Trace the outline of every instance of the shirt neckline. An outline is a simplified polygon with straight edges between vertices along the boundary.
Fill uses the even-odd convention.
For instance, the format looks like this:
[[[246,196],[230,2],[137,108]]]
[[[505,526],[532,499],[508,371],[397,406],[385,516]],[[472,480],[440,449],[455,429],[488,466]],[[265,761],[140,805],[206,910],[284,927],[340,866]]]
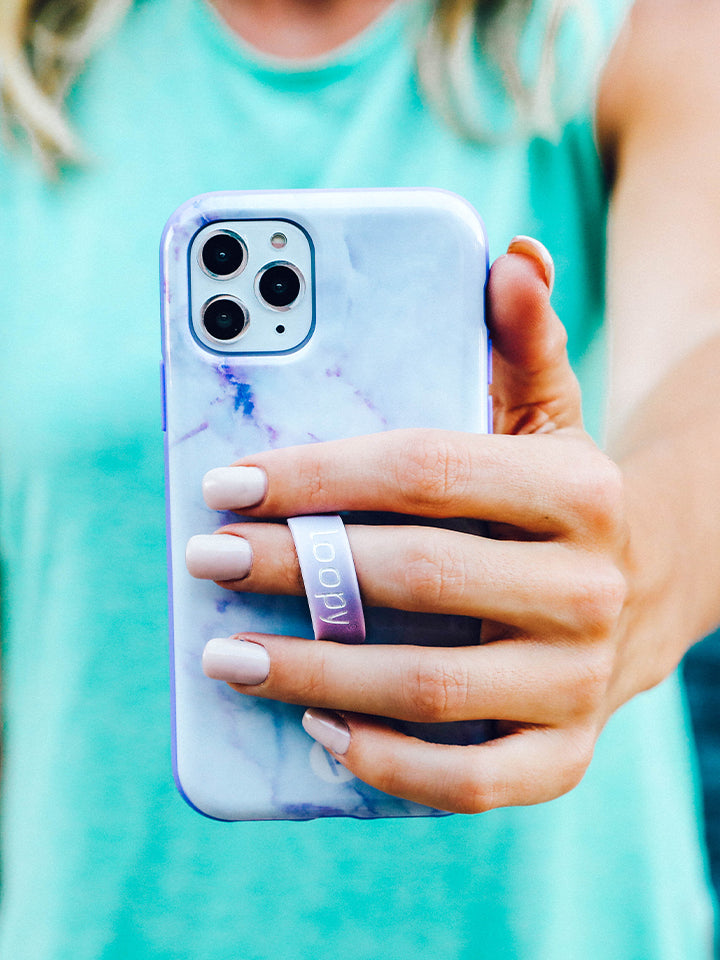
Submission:
[[[425,6],[412,0],[396,0],[358,34],[323,55],[298,60],[280,57],[261,51],[234,32],[217,12],[208,0],[190,0],[200,30],[217,47],[221,48],[224,55],[267,82],[331,82],[348,73],[364,61],[372,59],[385,48],[391,48],[400,40],[407,37],[409,27],[418,20],[418,7]]]

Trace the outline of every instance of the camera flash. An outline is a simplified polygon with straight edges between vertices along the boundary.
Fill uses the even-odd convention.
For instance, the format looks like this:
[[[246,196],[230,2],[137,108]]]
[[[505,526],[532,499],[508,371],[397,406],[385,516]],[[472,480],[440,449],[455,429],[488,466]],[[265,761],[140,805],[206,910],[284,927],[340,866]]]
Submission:
[[[272,235],[270,242],[273,248],[277,250],[281,249],[285,247],[287,243],[287,237],[283,233],[277,232]]]

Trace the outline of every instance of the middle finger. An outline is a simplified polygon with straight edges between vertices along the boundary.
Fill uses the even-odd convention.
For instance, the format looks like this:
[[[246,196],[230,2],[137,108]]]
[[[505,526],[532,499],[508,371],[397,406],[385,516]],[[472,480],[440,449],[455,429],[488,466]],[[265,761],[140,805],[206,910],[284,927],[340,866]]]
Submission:
[[[530,542],[500,541],[441,528],[407,525],[396,526],[348,525],[347,530],[363,600],[366,604],[417,612],[448,613],[501,622],[535,635],[548,632],[557,635],[592,634],[597,626],[598,611],[593,599],[599,591],[604,570],[594,556],[550,541]],[[243,592],[301,595],[305,591],[290,531],[284,524],[231,524],[214,535],[194,537],[188,544],[187,563],[193,576],[216,580],[228,589]],[[248,573],[245,560],[241,576],[232,576],[225,558],[235,544],[244,561],[249,543],[252,559]]]

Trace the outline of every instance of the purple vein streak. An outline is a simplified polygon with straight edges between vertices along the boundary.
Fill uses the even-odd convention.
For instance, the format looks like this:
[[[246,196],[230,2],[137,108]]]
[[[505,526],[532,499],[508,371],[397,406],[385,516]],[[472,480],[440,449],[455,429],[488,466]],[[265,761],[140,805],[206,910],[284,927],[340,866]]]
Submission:
[[[209,425],[207,421],[205,421],[195,428],[177,439],[174,445],[179,444],[193,437],[207,429]]]

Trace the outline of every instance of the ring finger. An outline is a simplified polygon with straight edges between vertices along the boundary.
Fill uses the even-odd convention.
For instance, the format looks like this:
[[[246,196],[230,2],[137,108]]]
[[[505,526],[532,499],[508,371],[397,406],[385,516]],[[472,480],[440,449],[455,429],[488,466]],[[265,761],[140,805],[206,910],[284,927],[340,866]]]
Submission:
[[[375,715],[424,723],[490,719],[551,726],[591,713],[598,672],[591,648],[577,647],[570,658],[566,648],[529,641],[506,640],[474,647],[441,648],[401,645],[356,646],[270,635],[246,634],[237,637],[212,639],[206,646],[202,667],[208,676],[231,683],[240,693],[301,705]]]

